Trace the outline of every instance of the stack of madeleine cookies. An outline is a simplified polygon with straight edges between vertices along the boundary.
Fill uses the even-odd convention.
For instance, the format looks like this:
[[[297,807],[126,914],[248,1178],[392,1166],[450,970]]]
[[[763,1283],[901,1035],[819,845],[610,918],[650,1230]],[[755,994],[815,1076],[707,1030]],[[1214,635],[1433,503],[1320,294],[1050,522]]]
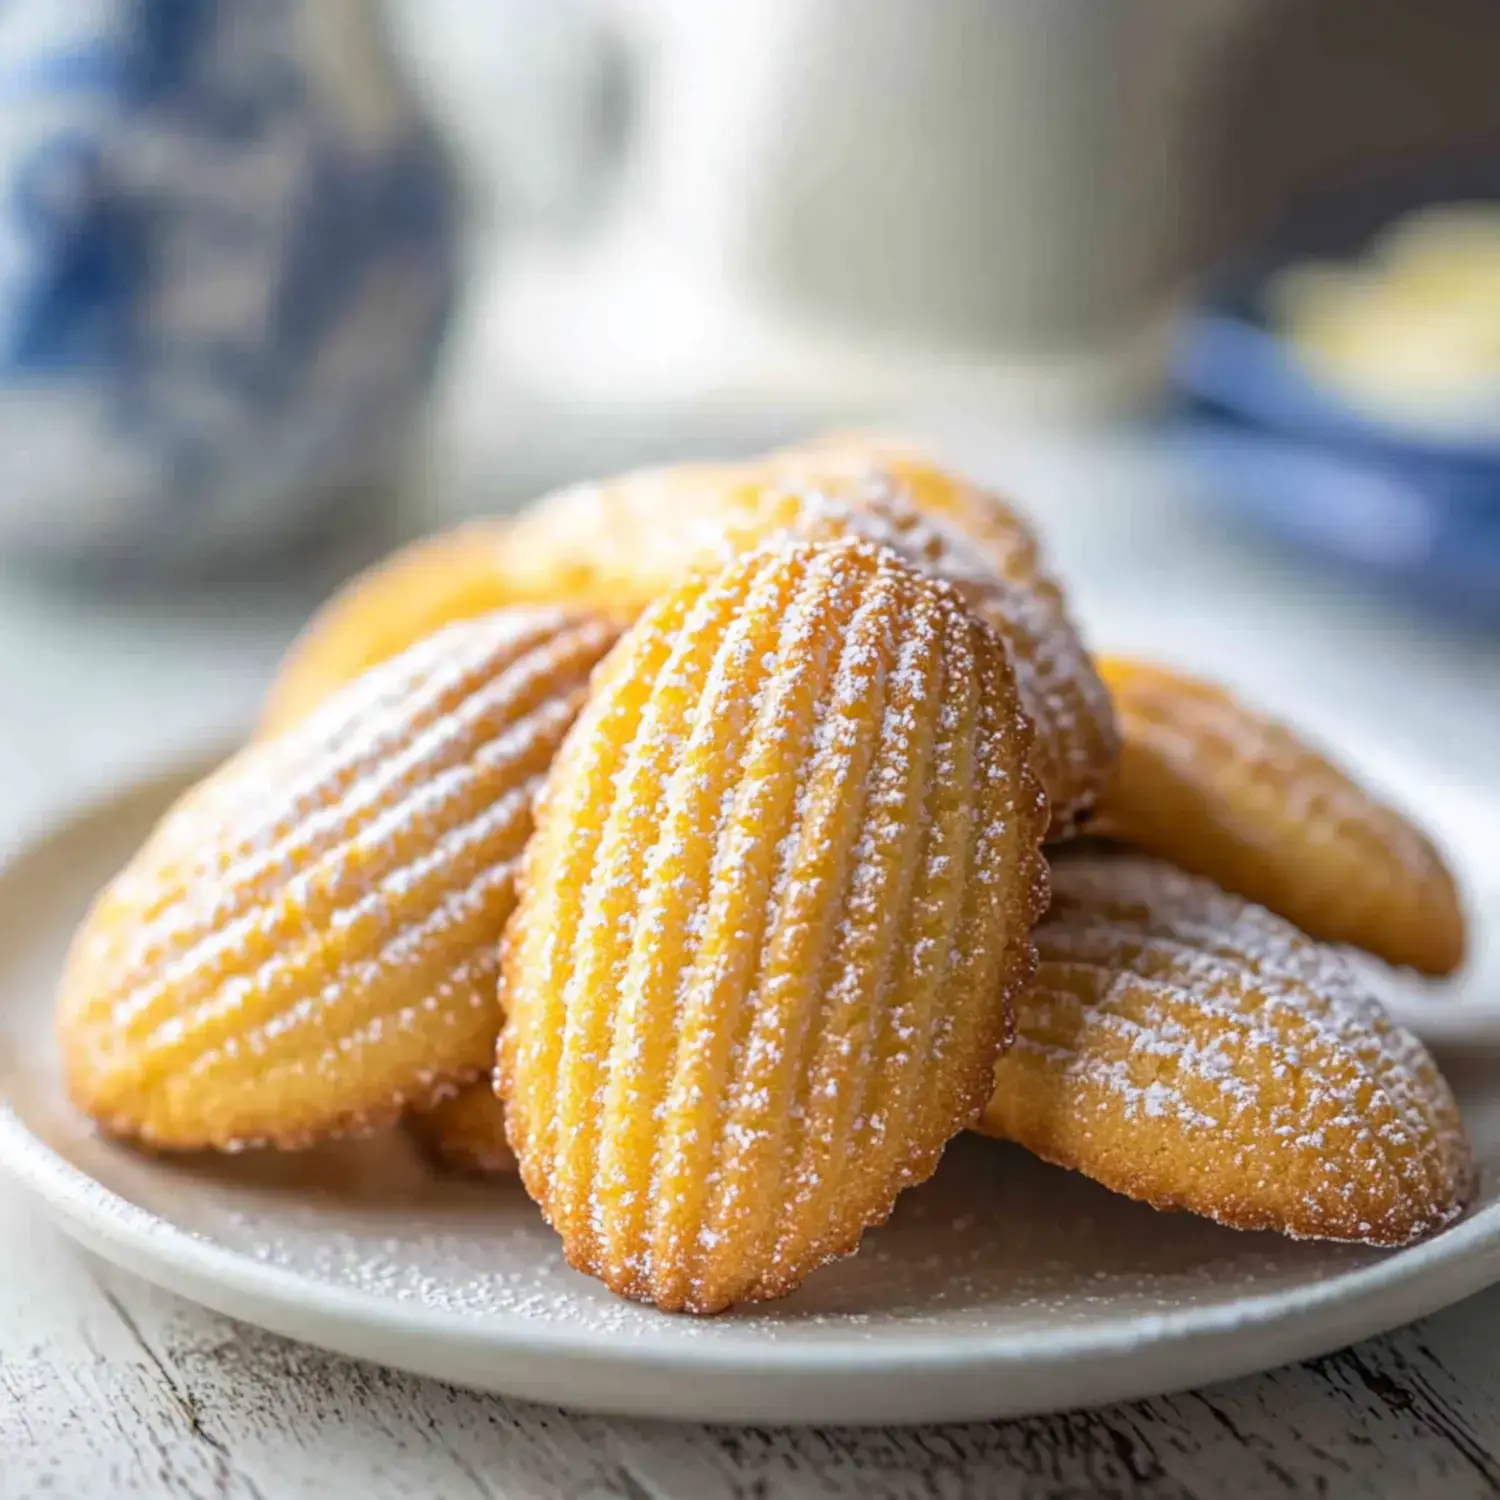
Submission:
[[[1367,994],[1341,947],[1438,976],[1462,964],[1465,921],[1452,877],[1429,840],[1323,756],[1220,688],[1141,661],[1089,656],[1027,526],[1009,506],[914,452],[851,435],[743,464],[670,467],[575,489],[409,548],[346,588],[314,621],[277,676],[257,739],[177,803],[85,919],[60,986],[57,1027],[70,1095],[108,1134],[160,1150],[290,1149],[401,1123],[443,1168],[520,1176],[573,1263],[624,1296],[695,1314],[782,1295],[857,1243],[967,1128],[1007,1139],[1130,1197],[1247,1229],[1399,1247],[1451,1224],[1475,1191],[1473,1162],[1453,1096],[1428,1053]]]

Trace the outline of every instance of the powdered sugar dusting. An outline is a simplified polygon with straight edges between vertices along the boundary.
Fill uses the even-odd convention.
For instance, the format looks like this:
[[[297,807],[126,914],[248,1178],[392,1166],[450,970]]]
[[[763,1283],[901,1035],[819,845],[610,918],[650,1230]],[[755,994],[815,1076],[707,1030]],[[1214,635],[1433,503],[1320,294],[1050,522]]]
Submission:
[[[1112,1184],[1147,1198],[1179,1191],[1150,1185],[1172,1176],[1149,1154],[1161,1148],[1186,1165],[1202,1152],[1200,1212],[1214,1213],[1214,1193],[1225,1196],[1223,1215],[1273,1225],[1282,1214],[1287,1231],[1392,1244],[1432,1231],[1460,1211],[1471,1187],[1468,1151],[1452,1098],[1421,1044],[1390,1021],[1338,953],[1314,943],[1282,920],[1203,881],[1149,860],[1089,857],[1061,860],[1054,872],[1056,904],[1036,936],[1042,967],[1022,1010],[1016,1060],[1002,1064],[993,1115],[1003,1130],[1010,1119],[1007,1084],[1024,1092],[1026,1068],[1097,1124],[1101,1169],[1124,1177]],[[1089,1172],[1094,1148],[1084,1140],[1077,1165]],[[1172,1143],[1152,1133],[1155,1122],[1167,1122]],[[1277,1208],[1285,1194],[1297,1197],[1288,1211]]]
[[[888,548],[909,563],[953,584],[1001,636],[1010,654],[1027,714],[1039,731],[1033,761],[1053,804],[1056,831],[1063,832],[1093,803],[1117,748],[1110,700],[1074,627],[1061,589],[1044,567],[1033,534],[1011,508],[922,459],[867,444],[846,450],[819,447],[742,465],[685,465],[649,471],[556,494],[520,518],[509,550],[516,594],[575,589],[585,598],[639,608],[672,589],[691,570],[718,566],[776,536],[816,542],[856,536]]]
[[[483,1340],[513,1366],[549,1366],[549,1355],[534,1335],[559,1330],[591,1343],[601,1361],[690,1345],[723,1351],[722,1371],[773,1344],[798,1354],[832,1350],[840,1366],[899,1365],[915,1337],[937,1335],[962,1359],[1020,1347],[1055,1356],[1058,1338],[1083,1339],[1079,1362],[1117,1345],[1122,1330],[1143,1343],[1196,1330],[1222,1339],[1232,1360],[1239,1327],[1286,1316],[1284,1297],[1316,1300],[1326,1337],[1348,1337],[1350,1316],[1382,1317],[1396,1281],[1412,1289],[1451,1272],[1489,1241],[1500,1162],[1500,1111],[1483,1070],[1461,1073],[1471,1130],[1486,1168],[1483,1219],[1418,1262],[1357,1246],[1294,1244],[1267,1235],[1233,1234],[1187,1214],[1163,1215],[1036,1161],[1017,1148],[965,1137],[953,1142],[933,1183],[902,1195],[891,1223],[867,1234],[859,1255],[824,1269],[792,1297],[709,1320],[671,1317],[620,1301],[599,1284],[564,1268],[556,1238],[518,1184],[476,1184],[433,1176],[402,1137],[388,1134],[302,1153],[250,1152],[231,1158],[159,1158],[113,1146],[67,1105],[57,1078],[50,984],[78,911],[138,838],[144,815],[160,796],[154,785],[23,859],[5,875],[0,902],[14,918],[0,960],[0,987],[5,994],[0,1156],[73,1217],[85,1217],[109,1243],[130,1246],[139,1266],[175,1285],[183,1238],[278,1269],[291,1279],[269,1295],[284,1326],[294,1297],[315,1304],[325,1285],[366,1298],[371,1323],[396,1304],[435,1354],[444,1339]],[[1341,1305],[1356,1290],[1366,1314]],[[1371,1274],[1387,1286],[1372,1298]]]
[[[251,748],[181,802],[106,896],[78,942],[63,1001],[63,1027],[75,1080],[114,1129],[169,1144],[238,1143],[264,1135],[293,1144],[301,1135],[370,1125],[482,1068],[499,1022],[495,991],[499,934],[511,908],[516,862],[529,832],[535,791],[584,696],[589,672],[615,636],[605,622],[540,611],[510,611],[443,631],[355,684],[280,740]]]
[[[998,645],[947,584],[909,569],[889,551],[847,538],[819,545],[776,538],[718,574],[701,576],[639,622],[620,650],[652,665],[646,677],[611,672],[569,741],[529,860],[519,938],[507,976],[508,1017],[502,1060],[523,1174],[563,1236],[570,1257],[629,1294],[706,1311],[730,1298],[781,1293],[827,1257],[846,1252],[901,1187],[930,1173],[942,1145],[971,1110],[1001,1036],[1004,991],[1024,973],[1040,818],[1012,682]],[[580,842],[568,829],[584,815],[599,832]]]
[[[1021,692],[1022,704],[1037,733],[1034,761],[1052,803],[1057,828],[1063,831],[1092,804],[1116,749],[1111,702],[1068,612],[1061,588],[1044,569],[1034,537],[1015,513],[926,464],[915,467],[924,484],[914,483],[910,471],[873,459],[830,478],[798,480],[797,464],[783,479],[795,518],[788,527],[799,535],[858,534],[889,547],[906,560],[950,582],[1004,640]]]

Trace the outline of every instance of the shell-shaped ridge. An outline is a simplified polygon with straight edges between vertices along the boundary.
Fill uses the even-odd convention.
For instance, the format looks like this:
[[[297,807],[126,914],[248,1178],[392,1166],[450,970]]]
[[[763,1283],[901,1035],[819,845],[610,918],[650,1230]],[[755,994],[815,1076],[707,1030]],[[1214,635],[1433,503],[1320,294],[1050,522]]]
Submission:
[[[1146,858],[1091,856],[1065,858],[1054,866],[1054,905],[1037,932],[1037,977],[1017,1005],[1017,1043],[997,1066],[995,1092],[980,1127],[1158,1207],[1187,1209],[1239,1228],[1275,1229],[1291,1235],[1398,1246],[1433,1232],[1458,1217],[1473,1190],[1473,1163],[1453,1096],[1421,1043],[1390,1020],[1337,951],[1318,944],[1281,919],[1196,877]]]
[[[590,673],[619,633],[607,620],[552,610],[518,610],[450,627],[359,680],[280,738],[253,744],[181,800],[99,900],[74,941],[59,999],[59,1029],[70,1087],[77,1101],[109,1131],[168,1148],[304,1143],[324,1135],[370,1128],[485,1068],[498,1027],[499,942],[514,902],[516,864],[531,830],[533,801],[558,747],[587,695]]]

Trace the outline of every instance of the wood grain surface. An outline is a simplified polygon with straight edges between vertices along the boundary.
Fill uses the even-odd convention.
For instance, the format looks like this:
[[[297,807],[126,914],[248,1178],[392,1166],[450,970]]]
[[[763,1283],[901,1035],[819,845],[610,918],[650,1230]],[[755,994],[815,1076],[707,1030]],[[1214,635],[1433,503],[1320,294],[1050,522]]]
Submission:
[[[9,1500],[46,1496],[259,1500],[441,1496],[445,1500],[976,1500],[1240,1500],[1244,1497],[1481,1497],[1500,1493],[1500,1289],[1411,1327],[1323,1360],[1214,1388],[1095,1411],[989,1424],[888,1430],[719,1428],[589,1417],[466,1391],[320,1352],[215,1316],[84,1256],[7,1189],[0,1191],[0,1495]]]

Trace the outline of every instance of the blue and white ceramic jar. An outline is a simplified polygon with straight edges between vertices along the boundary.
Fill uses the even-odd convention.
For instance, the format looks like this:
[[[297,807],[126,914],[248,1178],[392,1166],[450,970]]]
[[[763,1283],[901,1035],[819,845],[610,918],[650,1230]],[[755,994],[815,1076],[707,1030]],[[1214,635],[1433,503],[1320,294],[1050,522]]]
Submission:
[[[384,50],[373,0],[0,0],[0,545],[7,550],[156,571],[266,551],[316,527],[337,500],[389,472],[410,429],[452,301],[456,255],[455,200],[442,152]]]

